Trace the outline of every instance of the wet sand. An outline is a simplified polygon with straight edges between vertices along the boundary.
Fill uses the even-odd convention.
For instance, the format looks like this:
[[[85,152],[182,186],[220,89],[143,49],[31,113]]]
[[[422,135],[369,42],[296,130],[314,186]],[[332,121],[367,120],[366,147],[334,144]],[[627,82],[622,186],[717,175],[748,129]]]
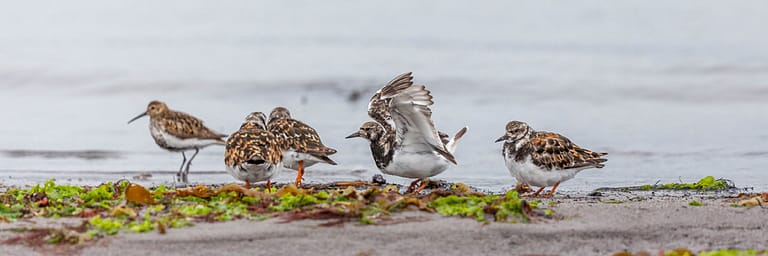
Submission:
[[[541,219],[529,224],[481,223],[469,218],[447,217],[415,211],[395,215],[404,222],[387,225],[363,225],[351,223],[330,227],[320,227],[321,221],[300,221],[282,224],[280,218],[261,221],[238,221],[210,224],[198,224],[191,228],[171,229],[167,233],[123,234],[101,240],[77,252],[86,255],[217,255],[225,253],[229,255],[450,255],[607,255],[625,250],[636,252],[644,250],[654,253],[662,249],[689,248],[693,250],[732,248],[747,249],[768,249],[768,209],[759,207],[751,208],[733,208],[731,202],[715,194],[658,196],[648,193],[611,193],[603,197],[575,196],[568,198],[563,195],[542,201],[545,205],[555,201],[554,209],[559,219]],[[1,255],[35,255],[42,251],[20,246],[1,246]],[[0,239],[6,239],[13,235],[7,228],[20,225],[30,227],[29,223],[20,222],[13,224],[0,224]],[[693,199],[705,204],[698,207],[687,205]]]

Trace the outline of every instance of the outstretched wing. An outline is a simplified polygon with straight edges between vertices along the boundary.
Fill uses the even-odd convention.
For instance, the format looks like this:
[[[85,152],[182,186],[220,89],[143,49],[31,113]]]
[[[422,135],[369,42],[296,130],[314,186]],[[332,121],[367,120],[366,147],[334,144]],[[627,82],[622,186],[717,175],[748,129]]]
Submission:
[[[432,98],[430,91],[426,90],[424,85],[411,86],[401,91],[393,97],[390,103],[390,113],[395,124],[396,132],[396,139],[398,147],[406,147],[411,151],[436,151],[452,163],[456,164],[455,158],[446,148],[439,135],[431,118],[432,110],[428,107],[433,104]]]
[[[599,153],[584,149],[573,143],[567,138],[559,134],[550,132],[536,132],[530,142],[532,160],[534,164],[548,170],[558,170],[578,168],[580,169],[589,168],[602,168],[608,159],[600,158],[608,153]]]
[[[390,114],[390,104],[394,96],[395,96],[403,90],[413,86],[413,77],[411,71],[400,75],[391,80],[389,83],[375,93],[370,100],[368,107],[368,115],[383,126],[386,130],[390,130],[393,127],[394,123]]]
[[[171,111],[167,113],[166,118],[159,119],[166,131],[170,134],[179,138],[185,139],[189,138],[210,139],[220,140],[228,135],[221,134],[206,127],[200,119],[182,112]]]

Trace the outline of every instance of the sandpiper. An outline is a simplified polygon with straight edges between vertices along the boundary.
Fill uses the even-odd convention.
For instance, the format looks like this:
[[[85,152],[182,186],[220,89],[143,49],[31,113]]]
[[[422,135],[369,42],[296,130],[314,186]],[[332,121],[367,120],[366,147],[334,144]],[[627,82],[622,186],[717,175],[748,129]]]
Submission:
[[[292,118],[288,109],[281,107],[276,107],[271,111],[267,128],[276,136],[283,137],[288,145],[288,149],[283,153],[283,161],[284,167],[298,171],[297,177],[295,182],[297,187],[301,187],[302,179],[304,172],[304,168],[311,166],[317,163],[322,162],[333,165],[338,164],[327,156],[337,153],[337,151],[324,145],[315,129],[306,124]]]
[[[431,117],[432,112],[430,107],[433,103],[431,93],[422,85],[413,85],[413,77],[411,72],[397,76],[385,86],[376,92],[369,102],[368,109],[369,116],[376,121],[364,122],[358,131],[345,138],[361,137],[369,141],[372,154],[375,164],[383,173],[408,178],[417,179],[410,184],[408,191],[420,192],[428,185],[428,178],[439,174],[446,170],[449,166],[457,164],[454,155],[457,143],[467,131],[467,127],[460,129],[450,140],[445,133],[440,132],[436,129]],[[416,190],[416,186],[420,181],[422,185]]]
[[[251,182],[267,181],[267,189],[271,189],[271,178],[279,172],[282,168],[282,154],[287,146],[280,137],[276,137],[266,129],[266,116],[260,112],[253,112],[247,116],[243,123],[238,131],[229,136],[226,144],[225,159],[226,171],[235,178],[246,182],[246,188],[250,188]]]
[[[495,142],[504,142],[502,152],[507,168],[519,183],[527,184],[540,187],[535,193],[529,196],[538,197],[545,187],[553,186],[551,191],[544,197],[552,197],[559,184],[574,177],[580,171],[591,168],[603,168],[607,159],[600,158],[608,153],[595,152],[582,148],[571,142],[568,138],[556,133],[533,130],[528,124],[518,121],[511,121],[506,125],[505,134]]]
[[[147,105],[147,110],[129,121],[128,124],[140,118],[148,115],[150,119],[149,125],[151,134],[157,145],[164,149],[173,152],[181,152],[183,157],[183,161],[177,175],[177,181],[187,184],[188,180],[189,169],[192,161],[202,148],[212,145],[223,145],[226,143],[222,140],[226,135],[216,132],[204,126],[203,121],[188,114],[181,112],[170,110],[165,103],[158,101],[152,101]],[[188,161],[184,152],[189,150],[196,151]]]

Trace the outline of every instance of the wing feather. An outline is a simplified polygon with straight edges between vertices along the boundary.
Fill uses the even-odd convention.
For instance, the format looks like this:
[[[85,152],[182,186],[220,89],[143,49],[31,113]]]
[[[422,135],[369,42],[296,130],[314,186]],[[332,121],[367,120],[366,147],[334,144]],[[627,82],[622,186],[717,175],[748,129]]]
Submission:
[[[396,130],[396,143],[401,147],[408,147],[413,150],[436,151],[452,163],[456,164],[455,158],[446,148],[440,137],[438,132],[431,118],[432,112],[429,106],[433,104],[432,97],[429,91],[422,85],[417,86],[412,86],[403,90],[394,97],[390,103],[390,113],[395,124]]]
[[[607,159],[600,158],[608,153],[604,153],[594,152],[580,147],[572,142],[567,138],[557,133],[545,132],[536,132],[530,142],[532,152],[531,156],[534,164],[548,170],[558,170],[578,168],[602,168]]]
[[[394,123],[390,114],[390,103],[393,97],[397,95],[403,90],[407,89],[413,85],[413,77],[411,71],[400,75],[394,78],[372,96],[368,106],[368,115],[387,129],[391,129]]]
[[[293,119],[283,119],[268,123],[268,128],[270,131],[278,136],[282,136],[286,141],[289,147],[297,152],[306,153],[310,154],[330,164],[334,164],[336,163],[326,156],[328,156],[336,153],[335,149],[325,146],[322,142],[320,137],[315,129],[300,121]]]
[[[202,120],[188,114],[182,112],[170,111],[164,117],[159,119],[166,131],[170,134],[179,138],[186,139],[191,138],[220,140],[227,135],[216,132],[206,127]]]

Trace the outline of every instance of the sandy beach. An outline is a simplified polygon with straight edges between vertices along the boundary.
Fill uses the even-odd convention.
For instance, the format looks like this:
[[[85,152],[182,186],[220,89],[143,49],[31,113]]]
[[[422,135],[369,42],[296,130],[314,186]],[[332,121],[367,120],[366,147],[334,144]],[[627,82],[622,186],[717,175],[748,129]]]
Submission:
[[[602,196],[559,196],[541,202],[552,206],[557,216],[551,219],[541,218],[526,224],[482,223],[469,218],[448,217],[417,211],[410,211],[396,215],[394,223],[383,225],[364,225],[354,222],[328,227],[321,226],[325,221],[300,221],[285,223],[280,218],[261,221],[240,220],[220,223],[202,223],[189,228],[171,229],[166,233],[124,234],[106,238],[81,247],[64,250],[54,247],[33,248],[17,245],[5,245],[0,248],[1,255],[38,255],[68,253],[87,255],[226,255],[295,255],[300,254],[323,255],[608,255],[626,250],[631,252],[646,251],[653,253],[683,247],[693,251],[728,248],[749,249],[765,249],[768,244],[768,209],[760,207],[740,208],[730,206],[734,203],[720,195],[706,194],[681,194],[657,196],[651,193],[632,193],[612,192]],[[11,230],[15,227],[57,225],[63,222],[78,223],[77,219],[66,218],[55,221],[36,219],[0,225],[0,238],[7,239],[15,235]],[[692,199],[701,202],[703,206],[689,206]]]
[[[768,5],[761,1],[738,1],[724,6],[715,0],[651,1],[457,1],[232,1],[220,2],[169,0],[148,5],[129,0],[103,1],[84,0],[57,5],[22,0],[0,8],[0,138],[0,255],[608,255],[624,251],[651,253],[682,247],[698,252],[710,249],[768,249],[768,206],[734,207],[738,192],[768,192],[768,118],[768,32]],[[264,197],[185,200],[173,188],[189,188],[199,184],[214,187],[239,181],[225,171],[225,147],[213,145],[202,150],[191,165],[190,184],[175,184],[179,162],[188,156],[158,148],[145,119],[126,124],[153,100],[165,101],[170,108],[202,119],[208,128],[228,135],[238,130],[246,114],[286,106],[295,118],[316,129],[324,144],[339,151],[331,157],[338,165],[315,164],[304,174],[305,184],[323,185],[346,181],[371,181],[373,175],[382,174],[373,159],[369,141],[345,138],[369,120],[368,99],[396,75],[413,71],[414,82],[431,91],[430,117],[436,129],[451,134],[465,126],[470,128],[454,153],[458,164],[430,179],[469,186],[471,190],[501,197],[522,180],[509,174],[498,140],[510,120],[526,121],[534,130],[557,132],[583,148],[608,153],[605,168],[585,170],[559,186],[555,198],[540,200],[538,211],[551,211],[526,223],[479,222],[472,218],[449,217],[404,207],[423,206],[425,196],[364,198],[370,208],[350,203],[343,190],[303,205],[304,196],[281,198],[276,192]],[[356,214],[343,224],[324,226],[327,220],[286,221],[280,217],[301,210],[328,210],[329,205]],[[493,208],[472,201],[475,213],[518,217],[524,203],[516,197],[492,200]],[[671,192],[647,191],[676,183],[692,184],[703,177],[728,180],[728,187]],[[123,181],[150,189],[163,188],[129,203],[127,190],[116,190]],[[270,179],[275,184],[294,183],[298,172],[285,171]],[[386,184],[408,185],[413,179],[385,174]],[[374,213],[394,218],[377,224],[361,224]],[[631,188],[642,191],[611,190],[595,196],[596,188]],[[50,191],[31,189],[51,182]]]

